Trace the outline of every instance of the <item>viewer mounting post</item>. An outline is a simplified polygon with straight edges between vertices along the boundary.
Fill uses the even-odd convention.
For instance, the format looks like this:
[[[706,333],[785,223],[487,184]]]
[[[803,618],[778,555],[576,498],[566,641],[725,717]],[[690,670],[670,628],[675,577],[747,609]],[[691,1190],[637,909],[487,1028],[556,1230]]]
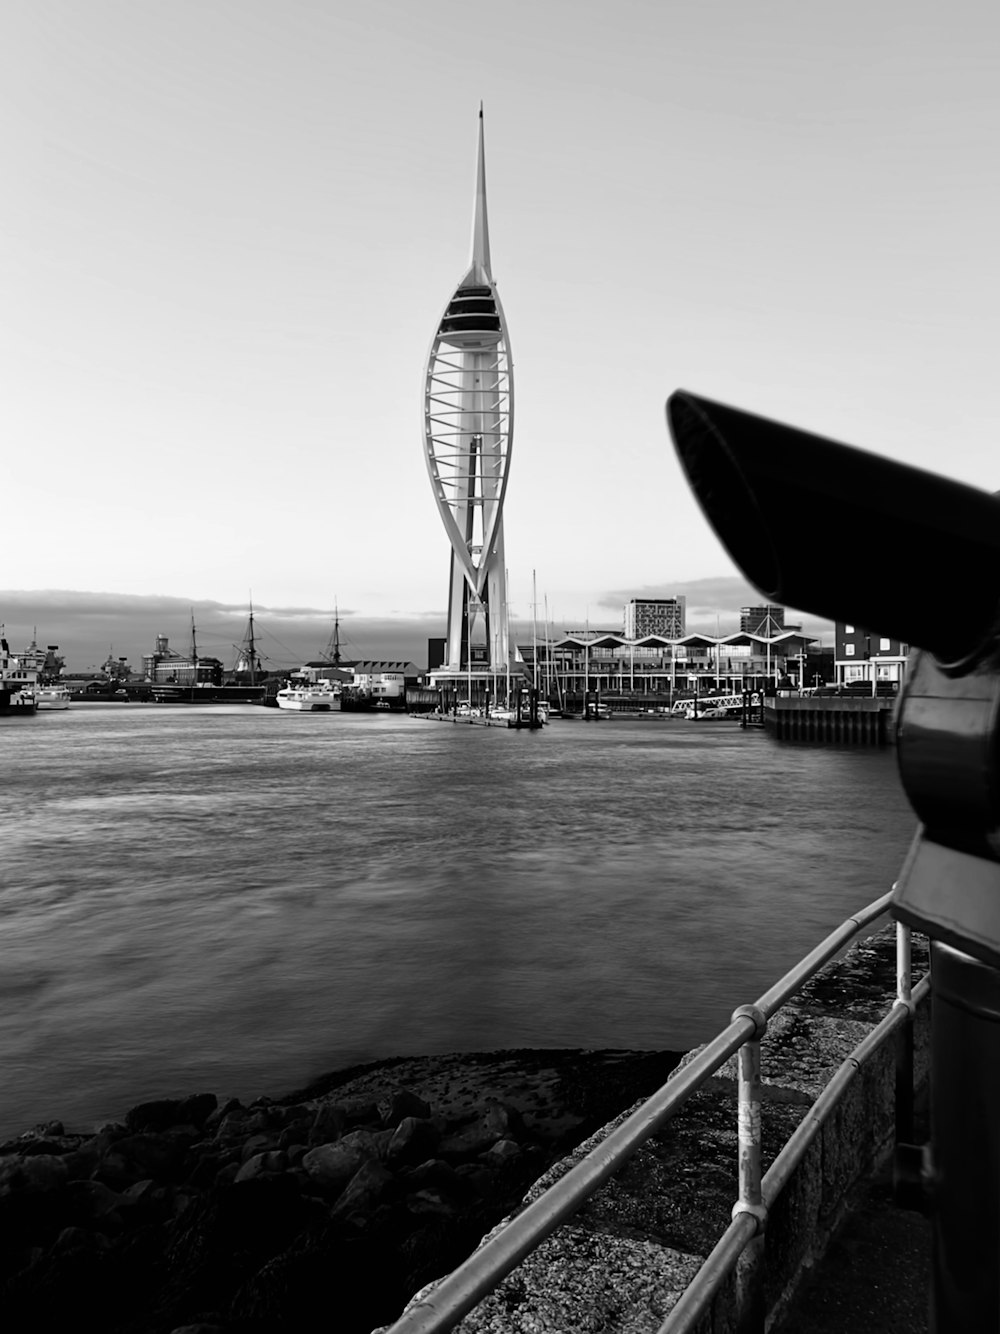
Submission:
[[[915,646],[896,711],[899,776],[921,825],[894,890],[893,911],[900,920],[931,938],[932,1025],[931,1096],[932,1141],[926,1178],[933,1221],[931,1328],[940,1334],[995,1334],[1000,1327],[1000,882],[1000,499],[983,491],[678,390],[667,402],[667,421],[682,467],[703,511],[733,560],[767,599],[818,615],[875,627]],[[873,570],[861,543],[843,545],[842,533],[865,531],[890,525],[906,561],[887,575]],[[806,549],[797,543],[788,515],[809,513],[813,540]],[[945,598],[953,611],[947,622],[927,615],[926,608]]]

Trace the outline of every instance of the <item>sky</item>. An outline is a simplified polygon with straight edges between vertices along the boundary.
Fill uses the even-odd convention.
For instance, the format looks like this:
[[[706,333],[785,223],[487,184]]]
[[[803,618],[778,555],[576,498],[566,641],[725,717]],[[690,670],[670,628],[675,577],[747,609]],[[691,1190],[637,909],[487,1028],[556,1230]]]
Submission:
[[[759,600],[730,561],[687,488],[665,428],[664,401],[679,386],[994,491],[1000,404],[991,382],[1000,336],[1000,10],[980,3],[681,3],[676,0],[509,0],[502,6],[411,0],[7,0],[0,21],[0,353],[4,452],[0,618],[16,646],[34,630],[82,670],[113,650],[137,660],[158,632],[186,645],[192,616],[222,658],[241,637],[251,594],[260,626],[294,660],[327,644],[335,605],[355,656],[425,658],[427,637],[444,634],[449,550],[424,466],[421,418],[422,369],[441,310],[469,262],[479,101],[484,103],[492,266],[508,319],[515,372],[515,424],[504,523],[514,628],[548,616],[554,628],[619,627],[628,597],[686,594],[689,627],[734,629],[740,604]],[[861,535],[883,567],[905,560],[889,533]],[[829,640],[827,626],[804,614],[790,618]]]

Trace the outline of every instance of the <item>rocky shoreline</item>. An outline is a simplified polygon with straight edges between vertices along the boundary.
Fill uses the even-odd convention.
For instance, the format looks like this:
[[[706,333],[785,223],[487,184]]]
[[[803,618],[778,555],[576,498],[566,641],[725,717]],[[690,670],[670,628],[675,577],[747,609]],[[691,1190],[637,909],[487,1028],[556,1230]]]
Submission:
[[[461,1261],[549,1166],[628,1106],[659,1088],[682,1056],[675,1052],[519,1050],[396,1059],[335,1072],[286,1097],[243,1103],[205,1094],[141,1104],[94,1134],[73,1133],[54,1120],[0,1145],[0,1308],[8,1331],[87,1327],[111,1334],[281,1334],[313,1327],[317,1310],[339,1334],[365,1334],[396,1319],[411,1294]]]

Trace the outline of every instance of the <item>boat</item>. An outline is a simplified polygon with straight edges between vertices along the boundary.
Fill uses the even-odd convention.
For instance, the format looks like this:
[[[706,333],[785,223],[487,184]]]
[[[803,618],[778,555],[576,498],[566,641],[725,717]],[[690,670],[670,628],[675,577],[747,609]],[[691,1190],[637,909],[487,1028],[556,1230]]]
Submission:
[[[41,710],[61,710],[68,709],[70,704],[70,692],[68,686],[57,684],[39,684],[36,690],[37,708]]]
[[[507,727],[515,726],[517,721],[517,711],[504,705],[499,705],[490,708],[486,716],[489,722],[509,726]]]
[[[289,681],[276,693],[276,702],[279,709],[298,711],[324,711],[341,710],[341,695],[340,688],[327,680],[320,680],[315,682]]]
[[[25,664],[20,655],[13,655],[0,625],[0,713],[34,714],[37,709],[37,690],[38,672],[31,666]]]

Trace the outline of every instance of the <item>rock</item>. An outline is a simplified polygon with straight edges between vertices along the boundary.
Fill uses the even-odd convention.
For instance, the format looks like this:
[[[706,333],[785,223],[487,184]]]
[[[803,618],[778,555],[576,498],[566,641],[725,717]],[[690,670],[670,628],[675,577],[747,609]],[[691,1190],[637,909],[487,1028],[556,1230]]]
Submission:
[[[217,1125],[215,1137],[220,1143],[230,1143],[237,1139],[244,1139],[252,1132],[247,1128],[254,1114],[238,1105],[225,1115]]]
[[[285,1124],[302,1120],[308,1124],[314,1117],[317,1111],[317,1105],[313,1103],[303,1102],[287,1105],[283,1107],[285,1118]]]
[[[245,1163],[251,1158],[261,1153],[277,1148],[278,1144],[277,1137],[270,1134],[257,1134],[250,1137],[243,1146],[240,1155],[241,1161]]]
[[[71,1151],[62,1156],[67,1168],[68,1178],[71,1181],[86,1179],[90,1177],[98,1165],[102,1151],[97,1145],[94,1138],[83,1142]]]
[[[220,1168],[226,1165],[227,1160],[217,1152],[207,1151],[198,1155],[196,1161],[188,1165],[187,1176],[187,1181],[189,1185],[198,1189],[208,1188],[215,1180]]]
[[[494,1172],[481,1161],[480,1162],[460,1164],[455,1170],[457,1176],[469,1192],[485,1199],[490,1198],[496,1186],[496,1180]]]
[[[302,1159],[302,1165],[319,1187],[328,1193],[341,1190],[350,1180],[364,1162],[377,1157],[377,1149],[370,1131],[359,1130],[350,1133],[334,1143],[317,1146],[306,1153]]]
[[[62,1157],[54,1155],[36,1155],[25,1158],[10,1156],[0,1161],[0,1195],[10,1192],[48,1193],[65,1185],[69,1178],[68,1169]]]
[[[373,1128],[381,1126],[381,1119],[376,1101],[361,1099],[346,1101],[340,1104],[345,1120],[345,1124],[349,1127],[367,1126]]]
[[[371,1135],[377,1156],[381,1162],[386,1162],[389,1146],[395,1134],[395,1130],[391,1128],[372,1131]]]
[[[130,1199],[111,1190],[99,1180],[81,1180],[72,1182],[67,1186],[66,1195],[70,1211],[80,1222],[101,1219],[111,1219],[121,1223],[121,1219],[118,1210],[123,1207],[127,1208],[133,1203]]]
[[[459,1171],[443,1160],[439,1159],[429,1159],[410,1169],[399,1174],[400,1183],[407,1192],[416,1192],[429,1187],[447,1190],[457,1197],[466,1197],[469,1193],[469,1188]]]
[[[522,1157],[522,1151],[520,1147],[515,1141],[508,1139],[501,1139],[496,1142],[482,1157],[485,1162],[491,1165],[502,1165]]]
[[[220,1105],[207,1117],[203,1127],[207,1132],[214,1132],[225,1118],[231,1113],[237,1110],[244,1110],[239,1099],[235,1098],[230,1098]]]
[[[299,1123],[282,1130],[277,1140],[277,1147],[286,1150],[296,1145],[307,1147],[309,1136],[309,1124]]]
[[[249,1331],[312,1331],[324,1327],[324,1320],[317,1320],[317,1312],[325,1313],[326,1326],[343,1334],[366,1334],[378,1325],[395,1320],[412,1289],[403,1285],[397,1253],[384,1239],[361,1234],[345,1238],[342,1229],[329,1224],[299,1236],[288,1248],[255,1273],[236,1295],[228,1312],[236,1329]]]
[[[431,1107],[417,1094],[406,1088],[395,1088],[385,1097],[378,1100],[377,1105],[384,1126],[395,1128],[405,1118],[427,1118],[431,1116]]]
[[[213,1094],[200,1094],[178,1099],[166,1099],[150,1101],[133,1107],[126,1115],[126,1127],[130,1132],[149,1131],[164,1131],[175,1125],[189,1124],[198,1128],[203,1127],[207,1119],[217,1106],[217,1097]]]
[[[311,1146],[331,1142],[340,1138],[346,1128],[347,1120],[344,1111],[339,1105],[327,1103],[318,1108],[308,1133],[308,1142]]]
[[[472,1157],[485,1152],[500,1139],[511,1138],[514,1132],[513,1118],[507,1108],[496,1099],[487,1099],[484,1108],[473,1121],[451,1131],[442,1139],[439,1150],[444,1157]]]
[[[237,1288],[273,1257],[289,1246],[298,1234],[323,1219],[323,1208],[302,1200],[294,1182],[281,1174],[242,1181],[197,1202],[171,1226],[163,1252],[169,1281],[156,1329],[169,1328],[168,1320],[201,1318],[207,1311],[223,1313]]]
[[[240,1164],[237,1162],[232,1162],[219,1169],[215,1178],[215,1184],[216,1188],[221,1188],[233,1184],[240,1169]]]
[[[77,1226],[68,1226],[59,1233],[52,1248],[56,1253],[69,1251],[90,1250],[105,1250],[110,1243],[102,1233]]]
[[[262,1134],[272,1134],[279,1131],[283,1123],[283,1110],[279,1107],[264,1107],[252,1111],[245,1124],[246,1133],[255,1135]]]
[[[425,1159],[436,1151],[441,1137],[438,1128],[429,1120],[412,1116],[406,1116],[396,1126],[386,1152],[386,1161],[392,1164],[411,1162],[416,1163]]]
[[[113,1188],[131,1184],[148,1177],[159,1179],[175,1179],[184,1161],[186,1146],[182,1141],[166,1134],[146,1132],[125,1137],[116,1141],[102,1159],[95,1176]]]
[[[455,1217],[459,1211],[459,1207],[452,1196],[447,1195],[438,1189],[428,1187],[407,1195],[405,1200],[406,1206],[410,1213],[418,1218],[427,1217]]]
[[[279,1173],[284,1171],[288,1165],[288,1160],[284,1152],[275,1150],[255,1154],[244,1162],[237,1172],[235,1179],[236,1183],[250,1180],[264,1173]]]
[[[379,1162],[371,1160],[364,1163],[353,1176],[338,1199],[332,1213],[332,1217],[346,1217],[355,1212],[366,1214],[399,1190],[392,1174]]]

